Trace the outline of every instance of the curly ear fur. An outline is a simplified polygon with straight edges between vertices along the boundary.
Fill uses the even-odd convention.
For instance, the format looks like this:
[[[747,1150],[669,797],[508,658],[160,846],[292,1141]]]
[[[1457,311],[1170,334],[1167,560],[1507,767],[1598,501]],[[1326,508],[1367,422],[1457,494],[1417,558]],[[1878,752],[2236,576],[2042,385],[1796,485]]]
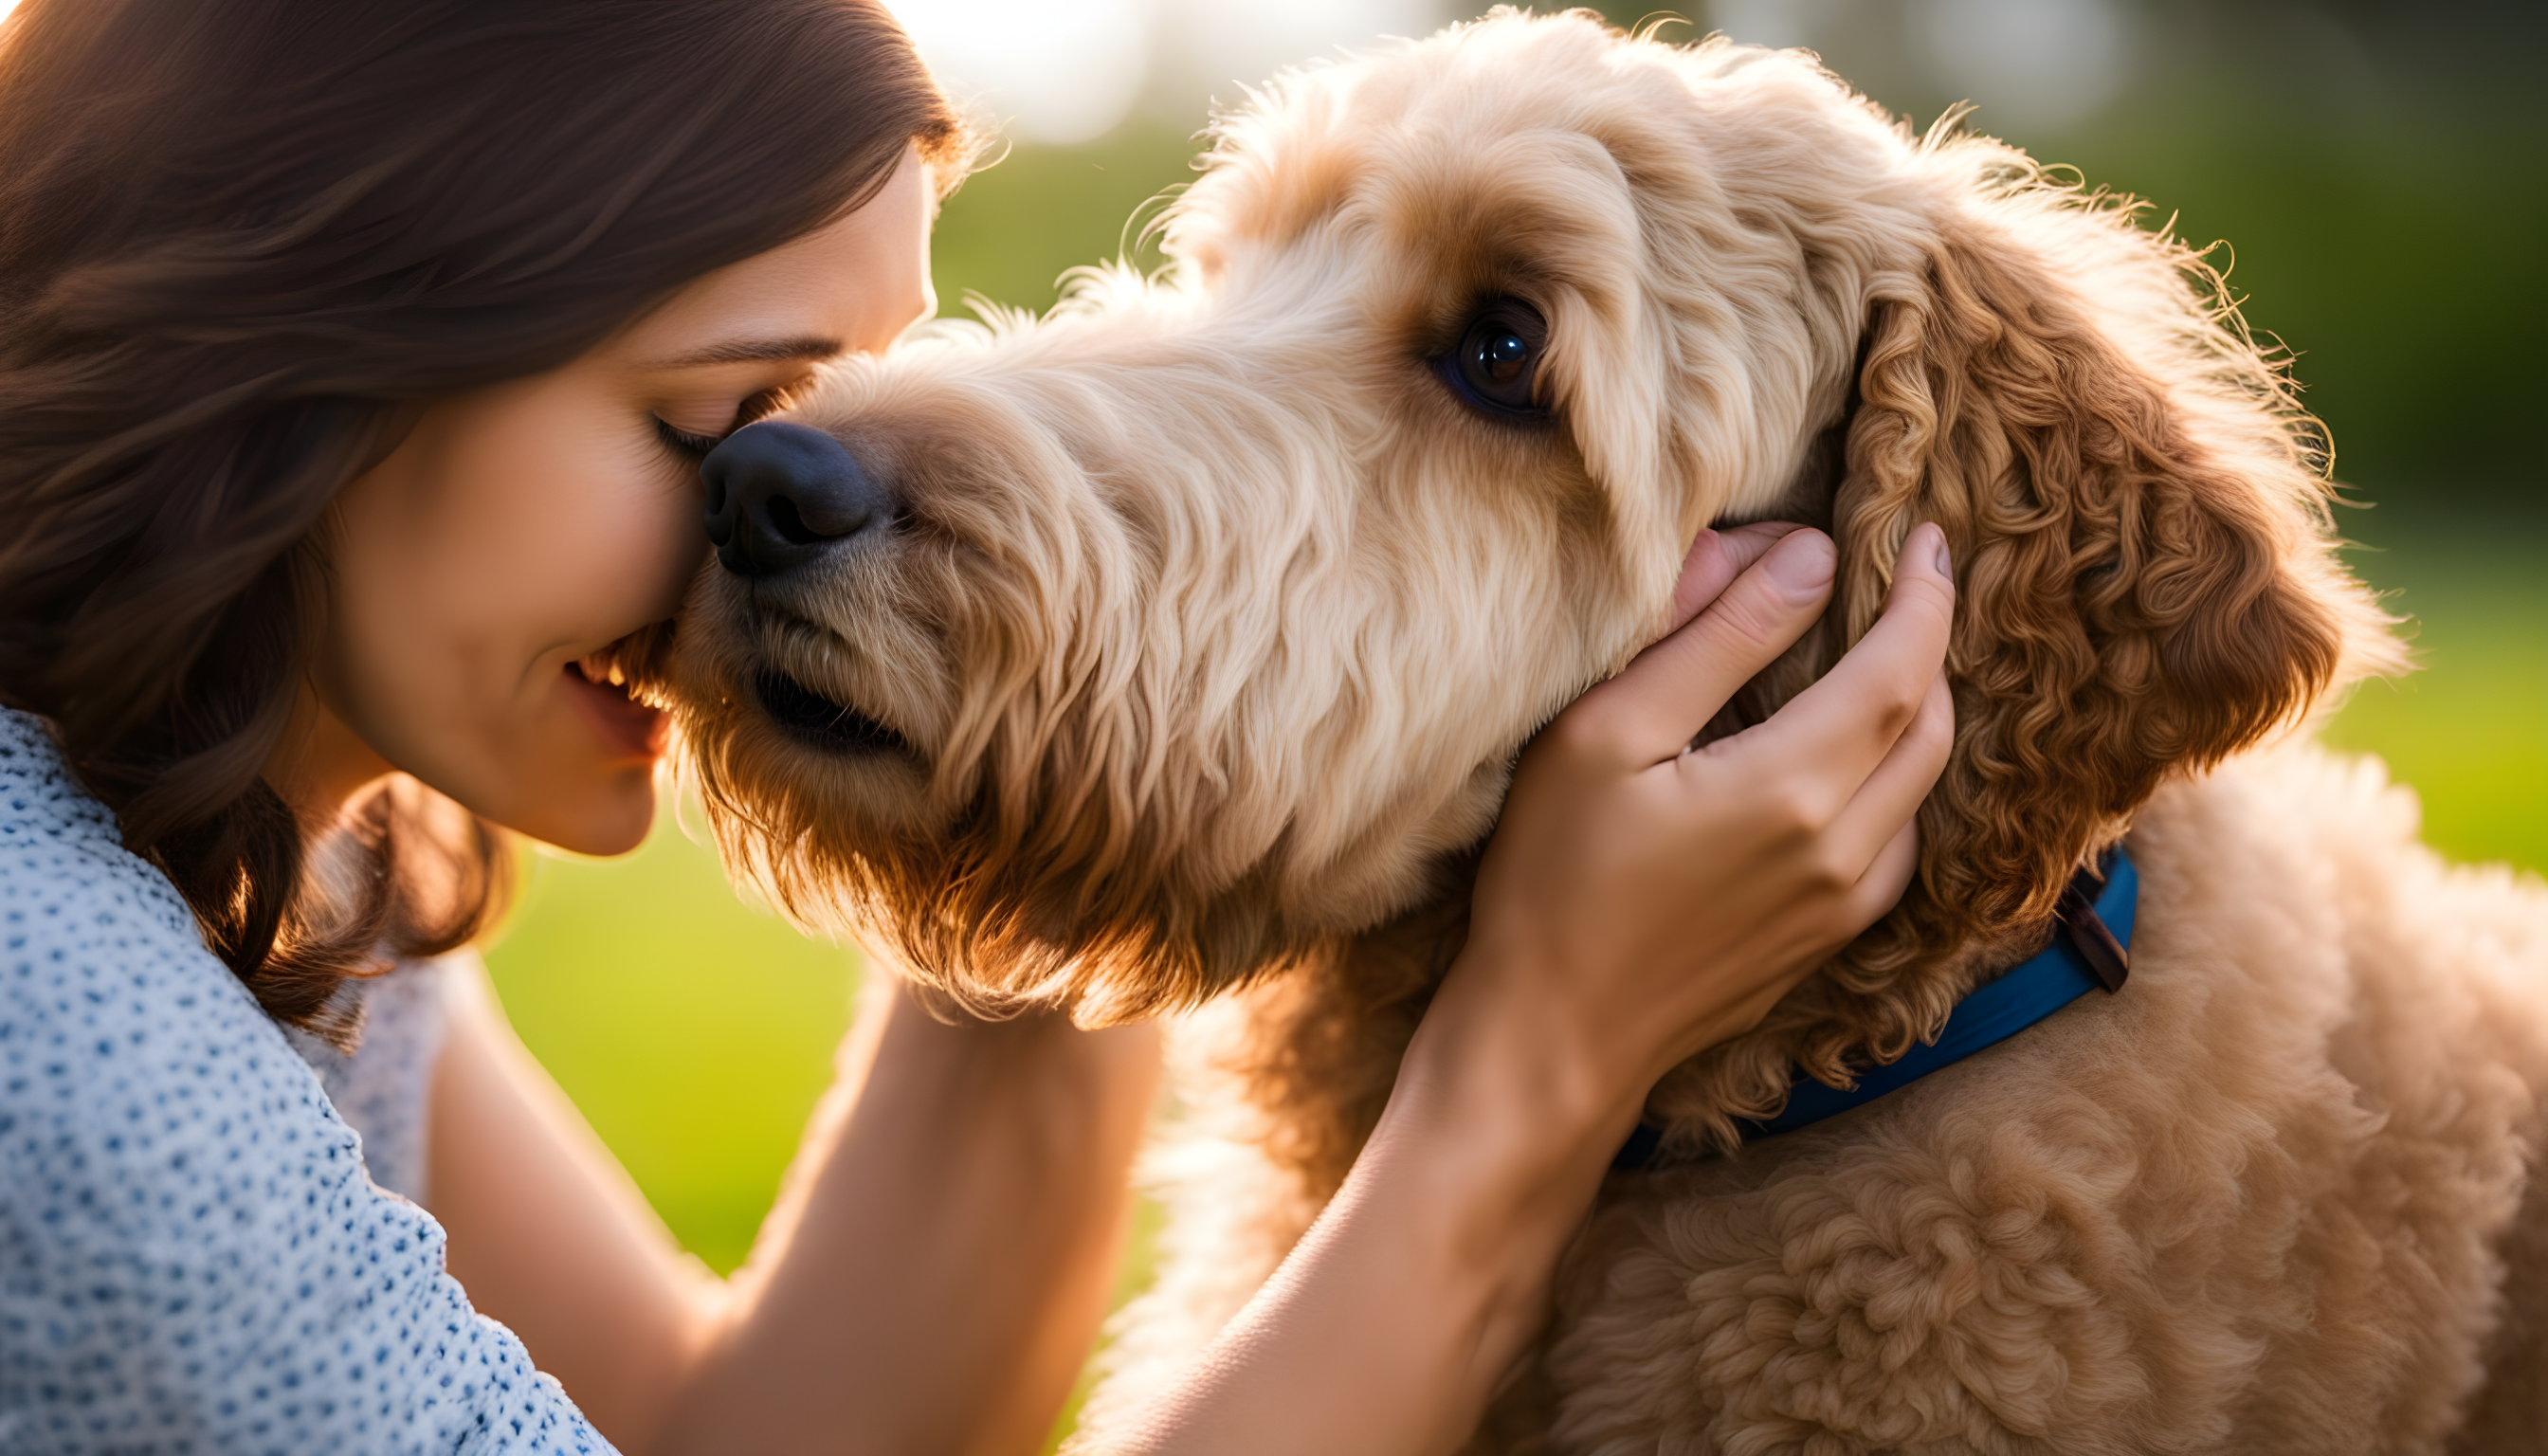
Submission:
[[[1657,1105],[1720,1140],[1735,1137],[1731,1119],[1781,1106],[1791,1060],[1829,1083],[1846,1086],[1852,1064],[1894,1059],[1936,1031],[1976,980],[2043,944],[2059,891],[2078,866],[2126,833],[2132,816],[2168,774],[2200,771],[2304,715],[2332,685],[2404,664],[2385,616],[2334,560],[2323,433],[2298,407],[2280,367],[2249,340],[2198,254],[2136,227],[2130,208],[2048,182],[2028,166],[2021,183],[1969,199],[1970,214],[1944,220],[1913,266],[1874,280],[1833,523],[1843,562],[1833,611],[1803,656],[1816,674],[1875,621],[1901,541],[1919,520],[1938,521],[1955,551],[1959,597],[1949,665],[1958,725],[1948,771],[1920,814],[1921,864],[1904,901],[1745,1039],[1683,1070]],[[1978,137],[1952,145],[2010,158],[2017,154]]]

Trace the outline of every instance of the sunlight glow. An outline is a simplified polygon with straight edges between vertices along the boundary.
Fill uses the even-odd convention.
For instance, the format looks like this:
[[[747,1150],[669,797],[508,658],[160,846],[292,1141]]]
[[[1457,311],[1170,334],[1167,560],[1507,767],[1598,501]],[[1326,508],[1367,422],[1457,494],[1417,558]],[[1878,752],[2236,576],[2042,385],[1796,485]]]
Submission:
[[[1089,139],[1112,129],[1130,112],[1148,73],[1151,18],[1146,0],[1075,0],[1068,5],[1043,0],[895,0],[891,7],[943,82],[961,100],[1013,121],[1009,130],[1027,139],[1063,143]]]
[[[1190,126],[1202,120],[1199,103],[1207,96],[1226,101],[1282,67],[1391,36],[1421,36],[1450,18],[1457,7],[1444,0],[887,0],[949,90],[1005,124],[1004,132],[1022,140],[1066,144],[1101,136],[1148,102],[1171,121]]]

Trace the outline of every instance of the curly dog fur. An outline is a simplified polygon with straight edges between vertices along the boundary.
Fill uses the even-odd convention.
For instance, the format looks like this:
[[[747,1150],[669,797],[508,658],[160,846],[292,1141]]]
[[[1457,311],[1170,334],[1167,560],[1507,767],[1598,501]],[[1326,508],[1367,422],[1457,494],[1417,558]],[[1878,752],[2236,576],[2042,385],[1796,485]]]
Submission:
[[[893,488],[897,523],[799,571],[703,577],[660,678],[729,860],[803,923],[858,934],[977,1010],[1062,1001],[1091,1021],[1182,1010],[1187,1111],[1159,1158],[1174,1208],[1160,1284],[1129,1314],[1088,1440],[1241,1304],[1334,1189],[1378,1114],[1408,1037],[1462,932],[1470,864],[1522,742],[1655,631],[1688,541],[1706,523],[1784,516],[1829,527],[1843,560],[1828,618],[1708,730],[1756,722],[1829,666],[1873,620],[1907,530],[1937,520],[1955,548],[1960,597],[1950,663],[1958,733],[1904,902],[1745,1035],[1678,1068],[1653,1097],[1669,1165],[1613,1179],[1562,1276],[1558,1320],[1477,1437],[1480,1451],[1868,1453],[2516,1450],[2548,1426],[2548,1215],[2526,1185],[2548,1080],[2548,906],[2536,884],[2443,866],[2415,843],[2412,800],[2299,739],[2330,692],[2402,663],[2387,620],[2334,557],[2324,439],[2194,253],[1999,142],[1943,128],[1915,137],[1800,53],[1624,36],[1588,18],[1498,15],[1396,50],[1286,75],[1219,125],[1203,175],[1164,217],[1165,272],[1090,271],[1056,312],[844,364],[792,408]],[[1734,1120],[1774,1113],[1797,1065],[1835,1084],[1934,1034],[1960,995],[2039,947],[2073,868],[2123,839],[2144,875],[2133,981],[1949,1070],[1806,1132],[1738,1146]],[[1547,322],[1541,420],[1482,413],[1435,367],[1494,299],[1523,300]],[[833,743],[765,709],[773,681],[864,726]]]

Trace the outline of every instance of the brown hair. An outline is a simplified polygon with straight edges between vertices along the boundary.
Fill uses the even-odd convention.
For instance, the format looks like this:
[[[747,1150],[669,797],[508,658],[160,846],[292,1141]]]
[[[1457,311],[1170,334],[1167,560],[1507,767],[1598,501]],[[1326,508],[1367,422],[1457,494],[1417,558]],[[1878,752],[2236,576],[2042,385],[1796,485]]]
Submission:
[[[306,890],[310,831],[259,774],[287,730],[328,593],[325,514],[335,492],[385,454],[421,401],[565,364],[691,279],[818,228],[871,197],[915,140],[945,180],[962,172],[967,134],[876,0],[29,0],[0,27],[0,702],[47,717],[79,781],[117,811],[127,845],[162,868],[194,909],[208,942],[277,1019],[350,1036],[333,992],[380,945],[425,955],[473,935],[508,878],[488,827],[408,787],[368,804],[351,837],[379,868],[352,914]]]

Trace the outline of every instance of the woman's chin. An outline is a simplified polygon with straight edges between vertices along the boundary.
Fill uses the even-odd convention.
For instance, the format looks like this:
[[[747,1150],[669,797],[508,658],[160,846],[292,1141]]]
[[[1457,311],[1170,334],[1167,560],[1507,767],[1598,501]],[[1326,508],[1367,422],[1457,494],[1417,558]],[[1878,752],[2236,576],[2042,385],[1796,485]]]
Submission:
[[[608,859],[625,855],[641,847],[654,823],[656,802],[652,771],[648,769],[615,774],[606,791],[593,795],[596,801],[573,807],[582,811],[562,813],[549,833],[534,836],[556,848],[578,855]]]
[[[642,845],[655,820],[655,773],[669,740],[669,716],[631,701],[623,687],[589,682],[570,667],[558,685],[573,707],[553,701],[537,731],[539,747],[523,754],[504,756],[503,791],[487,797],[505,811],[486,815],[515,832],[570,854],[606,858],[627,854]]]
[[[532,783],[517,777],[501,792],[483,796],[473,807],[486,818],[507,830],[547,846],[577,856],[613,859],[640,848],[654,824],[656,805],[655,775],[651,762],[631,765],[586,761],[566,766],[551,760],[551,771]]]

